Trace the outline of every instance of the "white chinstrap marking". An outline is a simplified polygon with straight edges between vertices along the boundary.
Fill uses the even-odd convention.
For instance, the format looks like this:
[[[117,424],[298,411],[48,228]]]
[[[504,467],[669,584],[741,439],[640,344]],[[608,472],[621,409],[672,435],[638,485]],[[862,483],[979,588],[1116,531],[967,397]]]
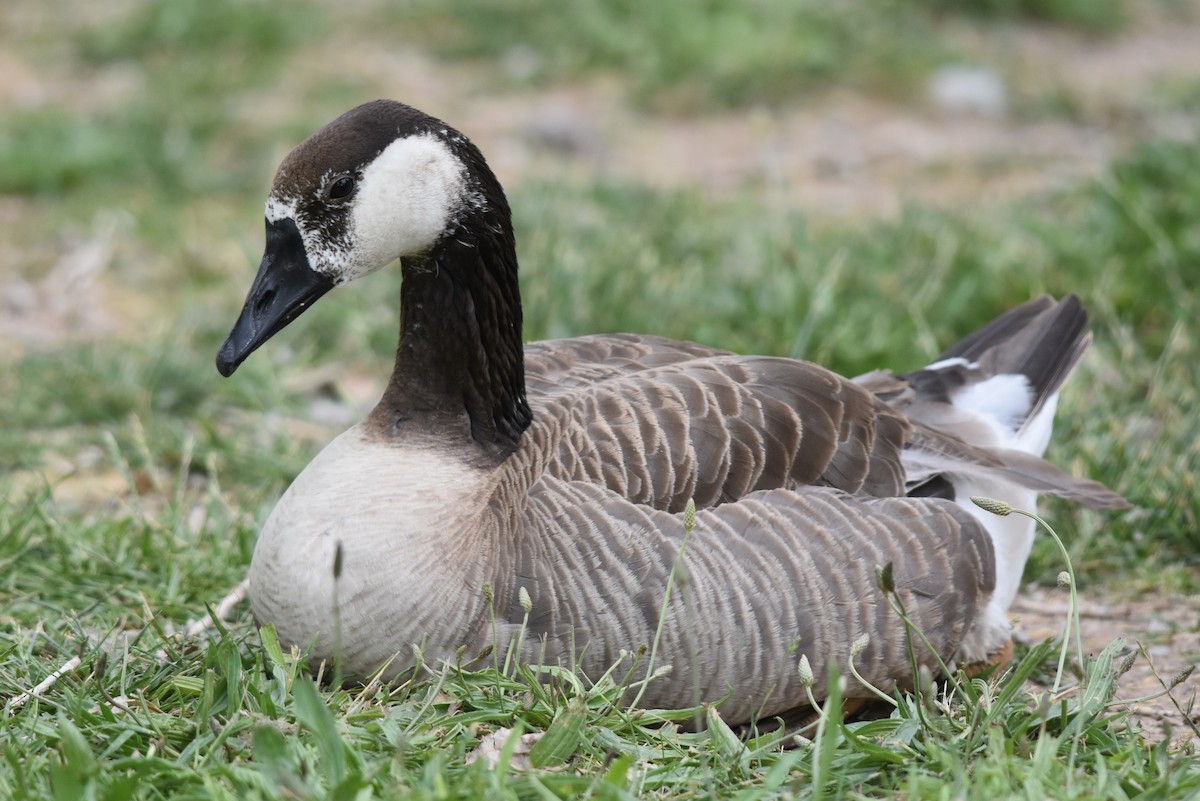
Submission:
[[[352,246],[348,263],[341,268],[339,278],[343,281],[350,281],[373,272],[398,258],[420,254],[430,249],[453,223],[460,209],[471,203],[466,166],[434,133],[396,139],[365,167],[351,207],[350,231]]]
[[[285,193],[272,192],[266,203],[266,220],[271,223],[292,218],[300,232],[311,269],[331,277],[338,286],[374,272],[398,258],[425,253],[439,241],[465,210],[480,211],[487,209],[486,197],[469,185],[467,167],[436,134],[428,133],[396,139],[360,170],[357,191],[348,205],[332,205],[324,197],[330,181],[344,173],[329,171],[317,181],[309,204]],[[340,215],[346,224],[342,226],[332,224]]]

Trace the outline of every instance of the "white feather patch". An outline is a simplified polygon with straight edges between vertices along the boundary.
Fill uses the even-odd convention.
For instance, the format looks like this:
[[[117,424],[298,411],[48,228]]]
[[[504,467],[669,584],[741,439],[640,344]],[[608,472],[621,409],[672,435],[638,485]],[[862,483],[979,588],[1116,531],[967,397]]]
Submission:
[[[399,258],[420,254],[433,246],[453,221],[456,213],[466,201],[467,187],[465,164],[452,153],[444,142],[431,134],[396,139],[365,167],[353,204],[351,222],[352,256],[336,278],[342,283],[364,276]]]
[[[978,363],[974,362],[969,362],[965,359],[961,357],[952,357],[929,364],[923,369],[933,371],[943,369],[954,366],[962,366],[971,369],[978,369]]]
[[[1041,408],[1035,416],[1028,419],[1017,438],[1017,448],[1031,454],[1039,456],[1044,454],[1051,438],[1058,397],[1057,393],[1046,399]]]
[[[980,382],[968,385],[953,397],[953,405],[973,412],[988,422],[1004,445],[1011,447],[1016,445],[1016,434],[1023,424],[1032,407],[1033,390],[1025,376],[1018,374],[1000,374]]]

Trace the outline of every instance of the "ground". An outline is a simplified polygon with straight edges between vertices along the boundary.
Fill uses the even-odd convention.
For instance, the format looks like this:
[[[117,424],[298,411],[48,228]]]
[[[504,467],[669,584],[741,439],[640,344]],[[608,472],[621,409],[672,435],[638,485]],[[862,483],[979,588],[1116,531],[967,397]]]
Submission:
[[[1196,735],[1185,726],[1183,713],[1163,694],[1163,682],[1169,683],[1175,674],[1198,661],[1200,654],[1200,632],[1195,624],[1200,617],[1200,599],[1193,597],[1127,597],[1113,588],[1083,587],[1080,591],[1080,626],[1087,654],[1097,654],[1117,637],[1125,639],[1129,653],[1145,648],[1145,657],[1137,659],[1119,684],[1117,699],[1153,698],[1129,706],[1152,741],[1164,736],[1181,743],[1194,740]],[[1017,639],[1034,642],[1061,635],[1068,610],[1067,591],[1030,587],[1018,596],[1009,613],[1016,624]],[[1195,704],[1198,682],[1195,674],[1174,691],[1188,712],[1188,703]],[[1193,720],[1200,710],[1193,705],[1190,710]]]

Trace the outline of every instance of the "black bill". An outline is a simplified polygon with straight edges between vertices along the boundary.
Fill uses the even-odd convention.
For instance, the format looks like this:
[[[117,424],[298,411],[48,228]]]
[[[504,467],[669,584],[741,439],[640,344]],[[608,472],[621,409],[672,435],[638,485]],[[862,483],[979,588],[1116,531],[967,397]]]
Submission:
[[[227,378],[257,348],[290,323],[319,298],[335,286],[331,277],[311,269],[299,230],[292,219],[285,218],[266,225],[266,240],[263,258],[238,320],[217,355],[216,364],[220,373]]]

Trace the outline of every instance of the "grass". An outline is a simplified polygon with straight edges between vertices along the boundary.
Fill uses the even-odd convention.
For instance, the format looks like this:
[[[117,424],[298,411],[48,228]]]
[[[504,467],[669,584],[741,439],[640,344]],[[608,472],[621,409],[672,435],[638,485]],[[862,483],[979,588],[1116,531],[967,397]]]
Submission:
[[[1146,741],[1109,696],[1131,649],[1118,645],[1059,676],[1072,687],[1063,699],[1031,694],[1030,680],[1055,676],[1057,644],[1033,646],[1004,677],[964,682],[948,695],[902,695],[891,719],[842,725],[834,699],[815,746],[785,750],[767,723],[744,744],[708,709],[705,733],[680,729],[698,711],[634,712],[618,700],[619,686],[483,663],[438,666],[397,687],[315,688],[299,656],[282,652],[242,608],[211,636],[182,641],[169,634],[242,578],[259,525],[281,491],[342,423],[315,423],[330,411],[353,418],[360,395],[348,380],[382,379],[395,345],[396,270],[330,296],[225,382],[212,361],[252,275],[260,243],[261,193],[280,147],[313,127],[313,109],[273,116],[253,102],[300,67],[332,22],[316,5],[219,0],[215,2],[131,3],[126,13],[63,19],[19,39],[36,65],[76,76],[75,101],[7,112],[0,128],[0,184],[13,277],[33,282],[115,219],[112,263],[103,280],[117,331],[91,342],[30,346],[0,363],[0,698],[29,689],[74,655],[81,661],[41,697],[0,711],[0,798],[709,798],[958,797],[1182,798],[1200,792],[1195,756]],[[743,351],[805,356],[846,373],[917,366],[978,323],[1034,293],[1078,291],[1094,314],[1095,346],[1063,398],[1053,460],[1120,488],[1137,506],[1131,513],[1101,516],[1053,502],[1042,510],[1064,535],[1083,599],[1109,585],[1195,592],[1200,539],[1198,378],[1200,147],[1149,141],[1116,163],[1098,180],[1009,207],[976,212],[909,207],[898,220],[817,225],[752,193],[716,199],[625,184],[529,183],[514,192],[529,338],[627,329],[695,339]],[[425,36],[474,58],[522,43],[538,56],[533,82],[596,72],[635,73],[632,92],[649,104],[693,108],[775,99],[799,86],[820,90],[835,72],[855,85],[906,84],[929,62],[926,12],[897,1],[866,20],[867,4],[787,4],[786,23],[760,43],[754,36],[779,4],[751,4],[708,19],[666,2],[636,30],[619,28],[632,6],[580,2],[557,30],[540,26],[534,3],[513,6],[508,18],[482,0],[462,0],[452,20],[423,3],[377,11],[372,36]],[[464,757],[498,728],[555,735],[531,772],[512,767],[521,755],[502,750],[497,768]],[[1051,586],[1064,564],[1048,537],[1038,542],[1026,578]],[[89,88],[134,67],[134,88],[104,103]],[[347,105],[337,86],[318,77],[310,95],[321,108]],[[799,25],[820,45],[789,54],[783,44]],[[665,58],[646,64],[645,36],[666,37]],[[571,63],[586,44],[595,61]]]
[[[807,732],[819,745],[780,750],[793,742],[766,722],[745,742],[723,724],[717,710],[701,709],[709,729],[693,734],[678,727],[696,712],[631,711],[611,678],[590,685],[564,671],[497,667],[500,659],[432,666],[400,685],[318,690],[300,657],[283,652],[269,629],[257,634],[244,611],[210,638],[184,643],[164,633],[170,619],[182,619],[189,596],[210,597],[238,574],[255,531],[214,483],[198,490],[182,470],[157,475],[171,501],[65,527],[53,502],[40,497],[4,511],[0,563],[28,566],[7,579],[6,622],[42,625],[36,635],[6,636],[0,643],[0,683],[28,687],[67,655],[82,653],[82,664],[42,697],[5,712],[0,792],[12,799],[69,798],[693,798],[954,797],[985,800],[1033,791],[1068,798],[1181,798],[1200,790],[1200,768],[1189,756],[1146,744],[1124,725],[1122,708],[1111,706],[1117,680],[1136,654],[1119,642],[1087,663],[1082,681],[1059,696],[1027,697],[1027,680],[1054,663],[1056,648],[1050,641],[1031,649],[1000,680],[962,680],[945,694],[897,695],[894,715],[883,720],[842,724],[836,681],[829,689],[825,725]],[[493,765],[465,760],[488,733],[511,729]],[[527,755],[539,768],[523,768],[515,737],[522,732],[542,733],[555,747]]]
[[[933,67],[973,58],[968,49],[951,46],[940,33],[941,22],[960,24],[972,18],[1046,22],[1090,34],[1111,34],[1121,29],[1129,18],[1128,0],[851,0],[834,4],[813,0],[771,0],[734,4],[715,1],[667,0],[649,6],[629,0],[570,0],[562,4],[540,1],[462,0],[450,7],[432,0],[416,0],[394,6],[389,15],[399,31],[415,32],[444,56],[501,65],[498,76],[513,84],[543,85],[599,74],[618,74],[638,102],[661,110],[690,111],[717,106],[741,107],[799,100],[833,85],[910,98]]]
[[[629,1],[573,0],[559,8],[538,0],[504,3],[493,0],[468,0],[451,8],[435,2],[421,0],[396,7],[397,23],[424,33],[444,56],[499,62],[512,82],[539,84],[599,73],[619,73],[629,84],[636,100],[662,108],[690,111],[710,106],[745,106],[797,97],[826,87],[830,82],[896,92],[947,55],[919,8],[908,2],[847,2],[835,6],[813,0],[729,4],[715,1],[697,3],[672,0],[650,6]]]
[[[316,693],[293,657],[265,650],[245,611],[213,640],[179,644],[164,634],[238,581],[270,501],[321,445],[322,433],[294,436],[294,418],[305,416],[311,366],[340,361],[349,369],[382,372],[394,334],[395,272],[328,298],[234,382],[218,381],[210,361],[227,321],[203,305],[148,342],[96,344],[28,355],[0,374],[0,390],[14,401],[0,454],[8,464],[26,467],[99,449],[99,463],[80,473],[120,479],[114,501],[78,501],[63,486],[12,496],[0,512],[1,682],[6,695],[34,684],[73,653],[85,661],[50,693],[3,718],[6,761],[0,763],[0,794],[25,797],[349,797],[357,792],[408,797],[817,797],[838,795],[991,798],[1035,787],[1073,797],[1176,797],[1200,787],[1195,763],[1141,740],[1105,701],[1124,651],[1087,662],[1087,690],[1039,711],[1024,695],[1025,677],[1053,662],[1053,653],[1037,648],[999,683],[972,683],[950,702],[908,698],[888,721],[827,727],[822,769],[810,749],[782,752],[769,732],[743,747],[720,733],[691,734],[654,726],[615,703],[612,687],[586,691],[588,712],[566,770],[515,771],[462,762],[484,735],[500,727],[542,732],[576,697],[569,680],[552,692],[529,674],[431,666],[433,677],[395,687]],[[1103,518],[1065,505],[1048,506],[1088,587],[1115,571],[1126,581],[1196,590],[1196,341],[1190,333],[1198,299],[1186,275],[1200,248],[1189,222],[1200,199],[1196,147],[1166,143],[1146,145],[1094,183],[1036,204],[985,217],[914,208],[896,222],[814,230],[790,213],[630,187],[533,186],[516,196],[530,337],[627,328],[704,339],[747,350],[807,355],[852,373],[884,362],[905,369],[935,355],[939,344],[1030,292],[1081,290],[1096,314],[1097,345],[1064,398],[1055,460],[1118,486],[1139,508]],[[1063,565],[1048,539],[1035,552],[1029,575],[1052,581]],[[238,306],[233,288],[219,291],[229,320]],[[199,281],[197,297],[217,292]]]
[[[159,192],[197,194],[250,189],[251,167],[265,157],[259,128],[233,124],[230,97],[274,80],[284,58],[319,32],[319,17],[308,4],[293,4],[285,15],[270,4],[240,0],[183,0],[170,3],[144,3],[100,25],[69,19],[56,19],[54,24],[68,35],[44,46],[36,58],[58,57],[47,69],[67,67],[94,80],[136,66],[136,78],[112,108],[83,93],[69,102],[10,115],[0,133],[0,192],[25,194],[102,191],[116,184],[128,187],[151,182]]]
[[[1025,19],[1052,23],[1094,34],[1110,34],[1120,29],[1127,20],[1131,3],[1126,0],[924,0],[923,4],[931,8],[957,13],[973,14],[985,17],[1007,19]]]

